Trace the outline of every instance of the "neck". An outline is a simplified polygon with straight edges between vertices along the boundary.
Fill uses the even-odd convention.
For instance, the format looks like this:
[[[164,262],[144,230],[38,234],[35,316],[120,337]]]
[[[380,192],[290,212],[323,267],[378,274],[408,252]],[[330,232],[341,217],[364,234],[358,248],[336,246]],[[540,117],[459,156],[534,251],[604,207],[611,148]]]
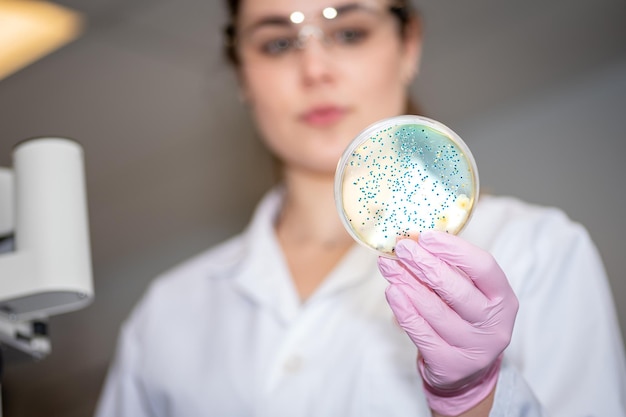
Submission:
[[[287,242],[312,244],[327,247],[345,247],[352,244],[352,239],[344,228],[337,212],[334,197],[334,179],[333,175],[290,170],[285,173],[286,197],[277,225],[278,234]]]
[[[353,244],[351,237],[343,226],[335,207],[333,187],[334,183],[332,175],[320,175],[308,172],[288,170],[285,174],[286,192],[284,203],[277,224],[277,235],[285,256],[295,287],[301,299],[306,300],[312,295]]]

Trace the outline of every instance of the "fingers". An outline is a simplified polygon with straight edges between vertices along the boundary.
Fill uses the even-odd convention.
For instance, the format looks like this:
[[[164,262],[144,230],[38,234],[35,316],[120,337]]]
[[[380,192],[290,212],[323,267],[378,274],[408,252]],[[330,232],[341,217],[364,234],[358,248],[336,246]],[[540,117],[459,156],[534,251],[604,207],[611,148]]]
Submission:
[[[408,271],[404,270],[401,264],[396,261],[386,259],[380,263],[381,269],[391,284],[387,291],[397,296],[392,301],[387,293],[389,303],[400,325],[408,332],[417,320],[417,325],[422,326],[421,321],[426,320],[429,329],[444,340],[446,344],[456,347],[463,347],[467,339],[475,330],[472,325],[462,318],[435,293],[429,288],[411,277],[406,280],[412,282],[408,284],[398,277],[403,274],[410,275]],[[411,339],[417,344],[419,336]]]
[[[421,369],[422,375],[428,378],[430,384],[444,386],[461,379],[464,375],[464,369],[450,369],[450,364],[468,360],[473,364],[477,363],[473,352],[453,345],[438,333],[433,327],[430,320],[422,316],[416,308],[414,303],[406,292],[406,287],[398,284],[391,284],[385,292],[389,304],[400,325],[406,332],[418,349],[421,365],[427,364],[427,369]],[[466,335],[461,338],[466,339]]]
[[[445,342],[441,338],[424,318],[419,314],[410,298],[402,288],[402,286],[397,284],[391,284],[385,291],[386,298],[399,324],[407,333],[415,345],[426,355],[430,352],[438,350],[440,346],[444,346]]]
[[[426,231],[421,234],[418,242],[420,246],[443,261],[462,270],[489,299],[500,298],[512,291],[504,273],[490,253],[476,246],[457,236],[442,232]]]
[[[453,309],[464,319],[472,323],[484,322],[484,316],[489,300],[461,270],[448,264],[435,256],[416,243],[405,239],[396,244],[396,253],[400,262],[418,279],[430,287]]]

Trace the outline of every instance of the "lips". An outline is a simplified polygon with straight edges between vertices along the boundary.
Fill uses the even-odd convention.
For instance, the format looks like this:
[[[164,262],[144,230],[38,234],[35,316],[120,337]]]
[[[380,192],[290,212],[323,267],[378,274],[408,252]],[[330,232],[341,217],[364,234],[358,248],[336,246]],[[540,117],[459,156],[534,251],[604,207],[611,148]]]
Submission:
[[[331,106],[320,106],[312,108],[308,110],[300,116],[300,119],[310,126],[321,127],[329,126],[336,123],[343,118],[343,116],[347,113],[347,109],[342,107],[330,105]]]

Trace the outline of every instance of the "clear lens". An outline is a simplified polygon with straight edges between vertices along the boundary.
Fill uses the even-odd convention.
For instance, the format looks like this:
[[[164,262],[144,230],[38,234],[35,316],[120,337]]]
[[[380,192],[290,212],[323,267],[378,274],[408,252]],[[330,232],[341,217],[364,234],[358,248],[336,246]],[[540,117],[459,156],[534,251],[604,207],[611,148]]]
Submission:
[[[415,236],[424,230],[433,229],[455,234],[460,232],[470,217],[479,191],[478,173],[475,161],[469,149],[459,136],[446,126],[434,120],[418,116],[406,115],[379,121],[361,132],[348,147],[339,162],[335,178],[335,197],[338,210],[345,227],[357,241],[387,257],[394,257],[395,244],[399,238]]]
[[[293,18],[279,17],[262,20],[242,30],[238,39],[238,45],[239,51],[246,64],[255,65],[276,65],[286,60],[287,57],[296,56],[297,51],[305,47],[314,38],[323,44],[336,55],[349,54],[364,49],[373,38],[382,31],[391,20],[391,15],[383,9],[377,9],[363,5],[353,5],[345,10],[330,8],[324,9],[319,16],[307,16],[295,23]],[[328,9],[334,10],[336,14],[329,14]]]

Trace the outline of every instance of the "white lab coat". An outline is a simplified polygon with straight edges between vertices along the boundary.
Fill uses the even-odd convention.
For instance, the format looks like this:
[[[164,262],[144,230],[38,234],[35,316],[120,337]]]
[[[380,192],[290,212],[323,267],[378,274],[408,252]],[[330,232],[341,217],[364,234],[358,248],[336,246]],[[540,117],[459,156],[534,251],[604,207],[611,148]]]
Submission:
[[[122,329],[117,352],[98,406],[97,417],[198,416],[248,416],[261,417],[340,416],[430,416],[416,368],[416,348],[394,322],[383,293],[387,284],[377,271],[375,252],[356,244],[316,292],[304,303],[300,303],[272,228],[281,200],[281,192],[275,189],[262,200],[246,232],[194,258],[156,280]],[[512,198],[483,196],[463,237],[491,252],[506,273],[521,303],[512,340],[498,380],[492,416],[580,416],[625,417],[626,377],[623,347],[603,266],[585,230],[557,210],[528,205]]]

